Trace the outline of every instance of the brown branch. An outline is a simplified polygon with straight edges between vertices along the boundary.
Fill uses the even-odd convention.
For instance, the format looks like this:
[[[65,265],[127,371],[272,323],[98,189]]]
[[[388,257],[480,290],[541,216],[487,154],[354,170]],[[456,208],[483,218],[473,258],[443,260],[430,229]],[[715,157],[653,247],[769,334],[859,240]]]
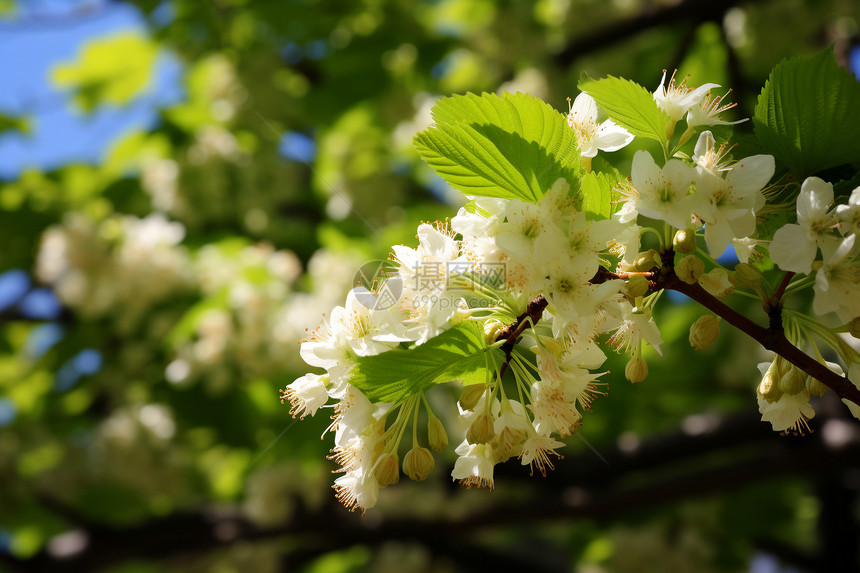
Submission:
[[[778,354],[803,371],[832,389],[840,397],[860,405],[860,390],[846,377],[840,376],[789,342],[781,326],[773,325],[767,328],[761,326],[734,310],[706,291],[698,284],[688,284],[680,280],[672,271],[668,276],[658,279],[658,287],[680,292],[701,304],[758,342],[765,348]],[[781,307],[776,307],[772,316],[781,314]]]
[[[499,336],[499,340],[506,340],[500,348],[505,353],[505,360],[500,368],[499,379],[503,376],[507,369],[514,346],[521,335],[529,325],[534,326],[540,319],[543,313],[544,309],[548,306],[548,302],[543,295],[540,295],[528,303],[526,310],[518,316],[515,322],[508,326]]]
[[[778,287],[773,295],[770,300],[770,306],[773,307],[779,306],[782,298],[788,285],[796,273],[790,271],[785,273]]]
[[[651,290],[674,290],[683,294],[694,300],[736,328],[740,330],[761,344],[765,349],[775,352],[806,373],[832,389],[839,397],[860,405],[860,390],[846,377],[840,376],[792,344],[786,337],[782,328],[781,305],[777,304],[769,310],[770,324],[766,329],[730,307],[708,292],[697,283],[689,284],[681,280],[674,272],[674,252],[670,249],[661,253],[662,267],[652,272]],[[594,284],[625,277],[625,273],[617,274],[601,267],[590,282]],[[774,297],[778,301],[785,286],[781,284]],[[789,272],[783,280],[786,286],[790,279]]]

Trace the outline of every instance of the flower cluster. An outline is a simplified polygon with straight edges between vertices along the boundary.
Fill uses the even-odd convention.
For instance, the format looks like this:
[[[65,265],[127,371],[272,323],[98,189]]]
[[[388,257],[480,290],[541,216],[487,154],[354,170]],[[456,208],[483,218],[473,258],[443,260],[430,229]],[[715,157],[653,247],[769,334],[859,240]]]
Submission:
[[[718,116],[731,107],[709,96],[716,83],[694,88],[664,77],[653,98],[668,120],[666,156],[656,159],[643,148],[634,153],[630,179],[614,184],[620,205],[610,217],[596,216],[583,206],[583,180],[558,179],[535,203],[492,197],[474,197],[447,223],[417,227],[418,247],[396,246],[378,282],[357,287],[300,346],[305,362],[327,372],[302,376],[281,392],[295,416],[313,415],[324,406],[333,408],[334,446],[331,457],[340,467],[334,487],[340,500],[349,508],[364,510],[375,505],[380,488],[398,482],[401,470],[413,480],[424,480],[435,465],[431,449],[439,451],[448,446],[448,432],[458,432],[452,478],[467,486],[493,487],[493,467],[514,457],[542,473],[552,466],[562,439],[574,433],[595,398],[605,393],[607,382],[601,371],[607,347],[630,355],[625,374],[632,383],[644,380],[649,372],[641,350],[648,344],[659,353],[662,340],[651,313],[663,290],[660,282],[672,277],[717,299],[743,289],[764,300],[773,299],[755,264],[767,254],[784,270],[808,274],[817,267],[816,288],[816,312],[835,312],[844,320],[860,315],[857,266],[853,263],[855,230],[860,220],[860,189],[847,205],[831,210],[832,188],[815,178],[804,182],[798,202],[798,222],[778,230],[771,244],[759,234],[758,221],[773,204],[775,161],[769,154],[733,159],[730,148],[702,127],[731,124]],[[802,430],[813,413],[807,397],[826,388],[780,356],[767,369],[758,393],[762,415],[777,431]],[[631,143],[633,134],[603,116],[595,100],[583,92],[571,105],[566,121],[575,134],[586,173],[598,151],[616,151]],[[420,349],[469,324],[483,333],[484,344],[471,368],[478,378],[460,370],[446,378],[448,364],[434,365]],[[359,372],[387,356],[412,356],[415,370],[386,394],[392,400],[368,399],[368,382],[355,382]],[[446,430],[424,393],[434,384],[463,381],[456,422]],[[701,351],[716,342],[720,319],[709,314],[696,321],[690,332],[690,344]],[[787,338],[798,345],[804,332],[824,328],[786,312]],[[732,245],[741,262],[734,270],[724,268],[716,260]],[[401,442],[411,425],[412,446],[400,461]],[[643,248],[643,237],[650,233],[659,239],[658,249]],[[698,136],[690,156],[680,151],[696,132]],[[686,130],[672,140],[676,124],[686,117]],[[393,358],[385,363],[393,372],[406,367]],[[813,261],[820,248],[824,260]]]
[[[128,328],[143,316],[152,306],[191,285],[192,279],[188,269],[188,253],[180,244],[186,231],[181,224],[169,221],[160,214],[155,214],[143,219],[131,216],[112,216],[97,224],[84,216],[68,215],[63,225],[50,228],[44,234],[38,256],[36,272],[40,280],[52,284],[63,303],[85,314],[98,316],[113,312],[124,328]]]

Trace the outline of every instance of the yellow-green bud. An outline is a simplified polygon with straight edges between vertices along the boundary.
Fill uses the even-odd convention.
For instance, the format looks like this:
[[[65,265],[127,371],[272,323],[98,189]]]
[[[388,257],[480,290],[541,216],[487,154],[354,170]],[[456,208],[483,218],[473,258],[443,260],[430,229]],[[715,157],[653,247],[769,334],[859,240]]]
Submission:
[[[435,465],[435,461],[431,452],[427,448],[421,447],[414,447],[404,456],[403,467],[403,471],[411,480],[418,481],[423,481],[428,475]]]
[[[698,257],[694,255],[689,255],[682,258],[675,266],[675,272],[679,279],[684,282],[690,284],[695,284],[705,271],[705,266],[703,261]]]
[[[487,386],[483,384],[468,385],[464,388],[459,400],[459,404],[463,410],[472,410],[477,404],[487,389]]]
[[[820,381],[810,376],[808,376],[806,380],[806,387],[810,394],[817,396],[822,396],[828,389],[828,387]]]
[[[778,379],[785,375],[792,368],[792,364],[785,359],[781,356],[777,355],[774,361],[776,368],[775,373]]]
[[[488,443],[494,436],[494,422],[492,417],[488,414],[482,414],[476,418],[467,431],[466,438],[470,444]]]
[[[634,300],[636,297],[643,296],[649,291],[650,287],[648,279],[641,275],[632,275],[628,281],[626,286],[628,294]]]
[[[689,336],[690,346],[696,350],[704,350],[711,346],[716,340],[719,334],[720,329],[719,324],[720,318],[714,315],[703,315],[693,323],[690,329]]]
[[[771,403],[779,400],[783,393],[779,388],[778,379],[779,381],[779,369],[777,365],[777,361],[774,361],[768,369],[758,387],[758,392],[762,397],[762,398]]]
[[[441,421],[433,415],[428,422],[428,441],[431,448],[438,452],[443,450],[449,444],[447,434]]]
[[[736,286],[756,290],[760,289],[761,279],[761,272],[754,266],[744,263],[740,263],[735,266],[734,271],[729,274],[729,281]]]
[[[687,229],[683,229],[676,232],[673,239],[673,248],[676,252],[684,254],[690,253],[696,250],[696,236],[694,231]]]
[[[793,395],[798,394],[804,390],[805,386],[805,379],[803,373],[798,368],[791,366],[787,373],[782,376],[779,381],[779,387],[782,392]]]
[[[644,381],[647,377],[649,372],[647,362],[641,358],[632,358],[625,367],[625,377],[632,383],[636,383]]]
[[[860,338],[860,317],[853,318],[848,324],[848,332],[855,338]]]
[[[399,461],[396,455],[389,453],[383,453],[378,459],[375,465],[374,474],[378,482],[380,487],[385,487],[399,482]]]
[[[487,321],[484,326],[484,332],[485,340],[488,345],[493,344],[498,338],[498,337],[506,327],[506,325],[499,321]]]
[[[658,265],[657,251],[653,249],[649,249],[649,250],[639,255],[634,262],[635,269],[639,271],[647,271]]]

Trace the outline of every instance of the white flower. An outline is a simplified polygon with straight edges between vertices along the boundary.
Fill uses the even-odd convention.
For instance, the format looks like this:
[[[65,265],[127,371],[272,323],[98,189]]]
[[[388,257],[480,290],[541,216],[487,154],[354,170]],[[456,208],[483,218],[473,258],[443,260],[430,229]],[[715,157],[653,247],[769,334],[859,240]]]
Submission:
[[[856,187],[852,192],[847,205],[840,205],[836,207],[836,216],[839,222],[839,228],[843,235],[851,233],[858,233],[860,230],[860,187]]]
[[[720,257],[735,237],[746,237],[755,232],[756,222],[755,212],[764,205],[765,199],[761,191],[773,175],[775,164],[771,155],[759,155],[748,157],[729,167],[721,165],[719,159],[722,153],[714,151],[714,140],[710,132],[702,132],[696,146],[696,191],[692,198],[694,212],[705,224],[705,239],[711,256]],[[726,172],[725,178],[711,169],[719,169]]]
[[[813,309],[817,315],[821,315],[831,312],[836,312],[841,321],[847,322],[860,316],[860,265],[852,261],[857,235],[853,234],[845,238],[833,254],[825,258],[822,267],[818,270],[814,288],[815,294]]]
[[[375,355],[390,349],[399,342],[405,340],[402,336],[405,330],[400,320],[400,312],[396,305],[379,311],[365,305],[373,300],[372,293],[362,286],[349,291],[344,307],[337,307],[332,310],[330,324],[334,338],[344,340],[356,355],[361,356]]]
[[[650,309],[638,310],[627,305],[624,314],[624,320],[609,340],[611,346],[618,352],[624,352],[636,350],[643,340],[650,345],[662,356],[660,346],[663,342],[660,335],[659,330],[651,315]]]
[[[567,118],[569,126],[575,130],[581,156],[591,158],[596,156],[598,150],[610,152],[619,150],[629,144],[635,138],[632,134],[608,119],[598,124],[599,111],[595,100],[586,93],[580,93],[576,98],[570,108]]]
[[[345,474],[336,479],[333,486],[335,490],[337,499],[350,511],[358,509],[364,514],[365,510],[374,507],[377,502],[379,490],[379,483],[373,473],[374,451],[378,441],[378,436],[362,436],[353,438],[335,448],[330,458],[342,466],[338,471]]]
[[[687,228],[691,220],[692,207],[689,196],[695,171],[679,159],[670,159],[663,168],[658,167],[653,158],[647,151],[639,150],[634,156],[632,168],[632,183],[635,189],[630,199],[639,213],[645,216],[665,221],[677,228]]]
[[[829,232],[836,223],[835,214],[828,208],[833,201],[833,185],[816,177],[809,177],[803,183],[797,201],[797,224],[787,224],[777,230],[769,248],[771,260],[783,270],[806,274],[811,273],[811,266],[819,247],[832,250],[836,239]]]
[[[309,373],[297,379],[284,390],[282,394],[282,400],[285,399],[289,400],[291,404],[290,414],[294,417],[298,416],[303,419],[306,415],[313,416],[318,409],[328,401],[328,395],[325,384],[329,378],[327,375],[320,376],[315,374]]]
[[[539,434],[548,435],[552,433],[556,433],[563,437],[570,435],[579,423],[582,417],[576,407],[576,397],[568,396],[563,385],[549,379],[538,381],[532,384],[531,390],[532,394],[532,402],[528,407],[532,410],[534,417],[534,428]]]
[[[766,241],[754,239],[748,237],[732,239],[731,243],[738,259],[742,263],[749,263],[751,258],[755,260],[763,258],[763,254],[755,250],[756,245],[765,245],[769,242]]]
[[[778,400],[769,402],[759,395],[758,400],[759,411],[762,415],[762,421],[770,422],[774,431],[804,434],[804,430],[809,432],[808,420],[815,416],[814,408],[808,403],[809,397],[805,391],[798,394],[782,394]]]
[[[666,71],[664,70],[660,85],[653,96],[659,108],[667,114],[673,122],[677,122],[695,105],[699,104],[709,90],[721,86],[713,83],[706,84],[694,89],[686,86],[686,78],[679,84],[675,84],[675,74],[677,70],[672,74],[668,84],[664,85],[666,81]]]
[[[480,487],[485,487],[492,490],[494,486],[493,476],[494,462],[492,448],[486,444],[477,444],[473,445],[464,440],[454,451],[459,455],[452,472],[452,479],[459,479],[462,485],[468,488],[473,486]]]
[[[565,444],[548,436],[535,434],[526,441],[523,447],[521,459],[522,465],[530,465],[533,476],[535,465],[542,476],[546,474],[546,468],[555,469],[549,456],[554,455],[559,458],[562,458],[555,450]]]
[[[546,217],[544,211],[539,205],[511,200],[504,210],[504,222],[499,224],[496,242],[508,256],[517,261],[524,261],[531,258],[535,239],[540,235],[550,222]]]
[[[736,106],[737,103],[723,104],[722,101],[731,91],[730,89],[726,94],[713,98],[708,94],[704,97],[698,105],[693,105],[689,110],[686,118],[687,124],[690,129],[702,126],[723,125],[733,125],[741,123],[748,120],[748,117],[737,121],[730,122],[720,119],[719,114]]]

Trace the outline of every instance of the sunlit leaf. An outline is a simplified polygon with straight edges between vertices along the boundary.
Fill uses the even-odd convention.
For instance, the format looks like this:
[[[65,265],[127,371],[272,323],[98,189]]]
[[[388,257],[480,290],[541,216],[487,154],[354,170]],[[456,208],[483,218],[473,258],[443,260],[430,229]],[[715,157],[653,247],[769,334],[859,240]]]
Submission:
[[[105,38],[97,39],[87,43],[74,61],[54,66],[50,77],[55,85],[73,92],[75,103],[85,111],[91,111],[100,104],[124,105],[133,100],[150,86],[158,51],[157,44],[140,34],[125,32]]]
[[[766,153],[770,153],[787,166],[799,180],[825,169],[860,160],[860,139],[857,135],[857,129],[860,124],[860,83],[848,72],[836,63],[831,47],[814,55],[786,59],[776,66],[759,96],[754,118],[755,132]]]
[[[377,355],[359,358],[349,383],[361,390],[373,402],[396,402],[425,390],[437,384],[455,381],[470,384],[485,382],[488,374],[487,361],[490,348],[486,345],[482,328],[473,322],[464,322],[431,339],[422,345],[409,349],[396,349]]]
[[[665,132],[671,120],[657,105],[651,92],[635,82],[621,78],[609,76],[603,79],[595,80],[587,77],[581,80],[578,86],[580,90],[589,94],[615,123],[625,128],[634,135],[653,139],[665,144],[667,137]]]
[[[435,125],[415,136],[414,142],[420,156],[448,183],[465,194],[538,202],[558,178],[565,178],[573,185],[581,172],[580,159],[574,133],[567,124],[565,117],[546,103],[532,96],[520,93],[501,96],[485,93],[480,96],[471,93],[439,100],[432,110]]]

